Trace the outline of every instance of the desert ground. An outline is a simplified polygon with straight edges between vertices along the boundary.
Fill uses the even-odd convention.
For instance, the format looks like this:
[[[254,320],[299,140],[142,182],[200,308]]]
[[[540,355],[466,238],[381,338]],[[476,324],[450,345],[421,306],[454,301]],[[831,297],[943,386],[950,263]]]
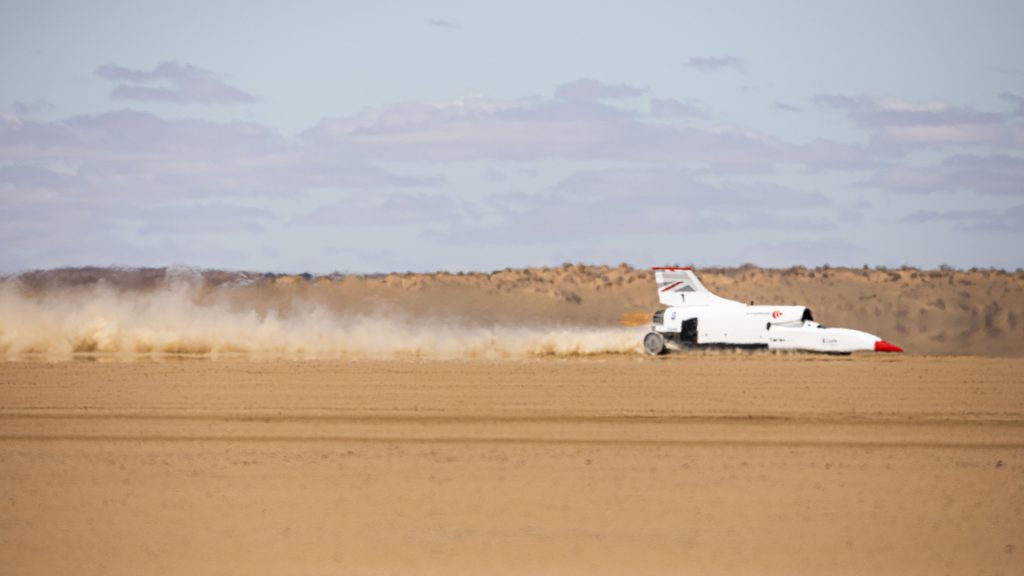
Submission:
[[[282,275],[185,269],[62,269],[0,279],[0,575],[101,574],[758,574],[1024,574],[1024,273],[989,270],[742,268],[701,270],[705,285],[727,298],[812,306],[819,322],[872,332],[907,349],[907,354],[857,354],[845,357],[760,352],[692,351],[654,358],[642,355],[639,343],[650,313],[658,307],[651,271],[620,267],[570,265],[488,273]]]
[[[0,574],[1021,574],[1024,563],[1024,359],[865,354],[841,358],[803,355],[692,353],[656,358],[627,354],[494,360],[369,359],[320,361],[221,359],[11,361],[0,363]]]

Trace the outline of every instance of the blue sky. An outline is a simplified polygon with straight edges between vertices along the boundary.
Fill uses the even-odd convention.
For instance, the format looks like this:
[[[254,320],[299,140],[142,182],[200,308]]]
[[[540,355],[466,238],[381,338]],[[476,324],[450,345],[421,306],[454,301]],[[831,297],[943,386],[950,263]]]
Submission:
[[[1024,11],[1020,2],[867,2],[831,5],[820,2],[631,2],[603,8],[592,3],[384,2],[262,3],[6,2],[0,8],[0,272],[66,265],[188,265],[286,271],[483,270],[574,261],[645,266],[664,263],[794,265],[1024,266],[1024,40],[1018,30]]]

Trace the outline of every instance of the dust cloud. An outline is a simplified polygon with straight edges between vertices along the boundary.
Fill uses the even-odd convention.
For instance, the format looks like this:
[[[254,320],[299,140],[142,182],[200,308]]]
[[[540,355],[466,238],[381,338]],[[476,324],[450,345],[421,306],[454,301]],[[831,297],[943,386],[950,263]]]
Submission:
[[[60,360],[85,355],[100,355],[123,359],[177,355],[216,357],[227,355],[245,355],[258,358],[287,359],[423,357],[433,359],[544,356],[572,356],[638,352],[643,328],[576,326],[477,325],[461,319],[412,314],[382,305],[376,312],[335,311],[313,299],[289,298],[286,306],[267,307],[258,288],[243,282],[211,287],[198,275],[171,277],[146,290],[117,288],[103,281],[89,286],[61,286],[32,291],[16,280],[0,283],[0,356],[10,359],[34,356]]]

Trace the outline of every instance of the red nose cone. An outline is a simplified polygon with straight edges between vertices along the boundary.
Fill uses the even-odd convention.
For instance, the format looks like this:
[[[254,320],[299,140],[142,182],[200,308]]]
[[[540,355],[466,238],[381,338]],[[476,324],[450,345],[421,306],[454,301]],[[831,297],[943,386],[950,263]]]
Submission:
[[[876,352],[903,352],[903,349],[898,346],[894,345],[883,340],[878,340],[875,344],[875,348],[874,348]]]

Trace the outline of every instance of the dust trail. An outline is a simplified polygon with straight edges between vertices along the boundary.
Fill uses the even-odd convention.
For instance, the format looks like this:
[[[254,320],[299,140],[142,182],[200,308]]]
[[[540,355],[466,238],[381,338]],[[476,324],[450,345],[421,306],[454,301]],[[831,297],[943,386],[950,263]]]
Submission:
[[[638,352],[641,334],[636,329],[573,327],[474,326],[445,318],[391,316],[386,314],[338,314],[313,301],[292,301],[287,309],[258,311],[230,299],[232,286],[212,289],[193,279],[179,277],[150,290],[118,290],[102,283],[84,287],[53,288],[32,294],[16,281],[0,282],[0,357],[15,359],[29,355],[68,360],[77,354],[100,353],[127,359],[167,355],[200,355],[214,358],[224,354],[243,354],[255,357],[304,359],[323,358],[366,358],[412,356],[428,358],[554,356],[570,356]]]

